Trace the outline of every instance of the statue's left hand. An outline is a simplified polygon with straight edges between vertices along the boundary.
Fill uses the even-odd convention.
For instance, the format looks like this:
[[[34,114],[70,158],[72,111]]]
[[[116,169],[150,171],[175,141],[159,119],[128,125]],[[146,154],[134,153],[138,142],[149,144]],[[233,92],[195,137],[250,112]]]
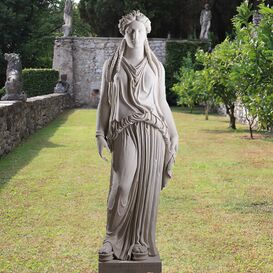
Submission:
[[[176,135],[177,136],[172,136],[170,139],[170,147],[171,151],[175,151],[176,154],[178,151],[178,136]]]
[[[103,156],[102,151],[103,153],[103,147],[104,149],[105,147],[110,154],[110,149],[104,137],[102,136],[98,136],[97,139],[97,144],[98,152],[100,156],[103,160],[108,161],[108,159],[107,158]]]

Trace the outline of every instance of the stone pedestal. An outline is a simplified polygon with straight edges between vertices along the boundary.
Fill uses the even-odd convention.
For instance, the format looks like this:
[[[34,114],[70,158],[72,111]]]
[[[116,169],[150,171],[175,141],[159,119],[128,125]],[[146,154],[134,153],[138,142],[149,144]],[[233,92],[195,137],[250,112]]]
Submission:
[[[162,271],[162,264],[159,256],[155,256],[157,257],[149,257],[147,260],[143,261],[126,261],[114,260],[107,262],[99,262],[99,273],[161,273]]]
[[[74,39],[71,37],[67,38],[63,37],[64,38],[56,38],[54,48],[53,69],[58,70],[60,75],[66,75],[66,80],[69,85],[68,92],[74,100],[75,95],[74,92],[74,49],[75,51],[74,43]]]

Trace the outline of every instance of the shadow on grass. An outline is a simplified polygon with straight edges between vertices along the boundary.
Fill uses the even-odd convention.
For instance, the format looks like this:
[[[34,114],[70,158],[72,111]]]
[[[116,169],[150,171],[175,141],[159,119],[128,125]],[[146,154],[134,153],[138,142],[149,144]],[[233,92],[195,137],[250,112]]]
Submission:
[[[42,149],[47,148],[55,148],[63,146],[61,145],[55,144],[49,141],[49,140],[61,126],[65,123],[67,119],[76,109],[70,109],[72,110],[67,110],[62,113],[55,119],[43,128],[39,129],[33,134],[25,139],[15,148],[9,153],[0,157],[0,192],[4,187],[16,173],[26,166],[27,166],[30,161],[37,156]]]
[[[236,134],[245,133],[249,134],[249,130],[247,129],[242,129],[240,128],[235,130],[230,128],[225,128],[227,129],[202,129],[201,131],[206,133],[217,134],[221,134],[232,133]]]
[[[176,106],[171,106],[171,108],[172,112],[179,113],[194,115],[201,115],[205,116],[204,108],[200,107],[202,108],[195,108],[192,110],[191,110],[188,108]],[[211,116],[224,116],[222,115],[221,115],[216,112],[210,112],[209,114],[209,118]]]
[[[260,140],[269,142],[273,142],[273,134],[271,133],[254,131],[253,134],[254,138],[252,139],[250,138],[250,134],[248,129],[239,128],[235,130],[230,128],[226,128],[228,129],[202,129],[201,131],[205,133],[216,134],[226,134],[230,133],[237,134],[246,134],[241,136],[242,139],[253,141],[251,140]]]
[[[273,142],[273,133],[265,133],[261,132],[263,133],[258,133],[263,137],[259,139],[261,139],[261,140],[269,142]]]
[[[254,202],[243,202],[231,204],[227,204],[226,207],[228,210],[236,212],[245,213],[273,213],[273,203],[268,201],[256,201]]]

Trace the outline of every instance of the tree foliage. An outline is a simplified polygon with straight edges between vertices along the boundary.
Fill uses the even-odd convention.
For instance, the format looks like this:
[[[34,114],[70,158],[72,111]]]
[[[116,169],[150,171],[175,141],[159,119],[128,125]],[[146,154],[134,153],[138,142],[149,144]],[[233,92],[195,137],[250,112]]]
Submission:
[[[47,52],[48,46],[48,35],[61,23],[56,18],[51,16],[51,12],[57,8],[54,0],[40,0],[36,1],[32,0],[2,0],[0,3],[0,29],[5,31],[1,31],[0,42],[0,52],[1,78],[1,82],[3,85],[5,67],[6,63],[3,58],[3,53],[15,52],[21,54],[22,60],[24,66],[37,65],[38,58],[41,54],[41,51]],[[42,57],[39,61],[40,65],[43,66],[49,61]]]
[[[6,63],[3,57],[3,53],[15,52],[21,54],[22,63],[23,67],[42,68],[48,68],[52,67],[53,51],[55,38],[62,35],[61,30],[63,23],[63,12],[65,0],[2,0],[0,3],[0,29],[5,31],[1,31],[0,40],[0,86],[4,86],[5,76],[5,71]],[[79,12],[76,5],[74,5],[73,22],[73,26],[74,26],[72,35],[85,36],[89,35],[91,28],[80,19]]]
[[[207,99],[196,95],[202,92],[206,93],[208,97],[213,97],[217,99],[225,105],[227,113],[230,117],[230,126],[235,129],[235,122],[234,109],[236,101],[240,101],[246,109],[246,116],[249,123],[251,135],[252,137],[252,127],[256,118],[258,119],[261,129],[268,129],[273,127],[273,34],[273,9],[262,3],[258,6],[258,12],[263,15],[259,24],[252,23],[250,19],[253,15],[252,6],[246,1],[237,8],[238,13],[233,19],[235,38],[233,39],[227,38],[220,44],[215,47],[212,53],[200,51],[196,54],[196,59],[204,68],[200,71],[192,68],[184,72],[185,68],[181,68],[182,74],[178,82],[173,88],[180,97],[180,103],[199,102]]]
[[[174,17],[177,12],[175,9],[175,4],[179,1],[175,0],[170,0],[154,1],[156,0],[146,1],[142,0],[138,1],[126,0],[122,1],[112,0],[105,1],[101,0],[80,0],[79,7],[81,17],[91,26],[92,32],[99,36],[120,36],[117,26],[118,21],[124,14],[136,9],[141,10],[152,21],[153,29],[152,36],[159,37],[166,37],[168,33],[174,25]]]
[[[138,9],[150,18],[152,25],[151,37],[167,37],[169,32],[171,37],[185,39],[194,39],[199,36],[200,30],[200,25],[199,21],[200,13],[204,6],[205,1],[195,0],[148,0],[106,0],[80,0],[79,6],[81,17],[92,27],[92,32],[99,36],[119,36],[117,24],[122,15],[134,9]],[[236,11],[236,6],[242,2],[242,0],[210,0],[211,7],[213,15],[213,22],[211,30],[214,34],[215,39],[222,41],[225,36],[226,32],[230,32],[232,27],[230,20]]]
[[[234,17],[233,22],[236,32],[236,38],[233,43],[238,47],[237,53],[238,57],[231,74],[231,79],[237,92],[241,102],[247,110],[247,118],[252,138],[252,125],[254,124],[254,120],[257,118],[262,129],[266,129],[273,128],[273,42],[273,9],[268,7],[261,3],[258,8],[262,18],[258,26],[248,20],[252,14],[251,7],[248,2],[244,2],[238,9],[238,15]]]

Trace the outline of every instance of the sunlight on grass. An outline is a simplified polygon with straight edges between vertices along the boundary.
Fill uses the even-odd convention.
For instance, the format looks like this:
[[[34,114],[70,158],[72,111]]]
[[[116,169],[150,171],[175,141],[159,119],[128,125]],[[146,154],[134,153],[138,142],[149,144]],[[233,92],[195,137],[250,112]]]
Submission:
[[[246,126],[238,125],[239,130],[235,132],[227,128],[228,123],[225,118],[213,115],[207,122],[201,114],[182,113],[179,108],[174,108],[173,112],[180,136],[180,145],[174,169],[174,178],[170,180],[167,188],[162,191],[157,226],[157,243],[163,263],[163,273],[204,272],[273,272],[272,260],[273,236],[273,144],[270,138],[259,138],[251,140],[245,138],[248,134]],[[105,233],[106,211],[106,202],[109,185],[110,162],[106,163],[100,159],[97,153],[95,139],[95,110],[80,109],[66,111],[48,126],[40,130],[30,137],[9,154],[0,160],[0,272],[97,272],[98,268],[97,250],[102,242]]]

